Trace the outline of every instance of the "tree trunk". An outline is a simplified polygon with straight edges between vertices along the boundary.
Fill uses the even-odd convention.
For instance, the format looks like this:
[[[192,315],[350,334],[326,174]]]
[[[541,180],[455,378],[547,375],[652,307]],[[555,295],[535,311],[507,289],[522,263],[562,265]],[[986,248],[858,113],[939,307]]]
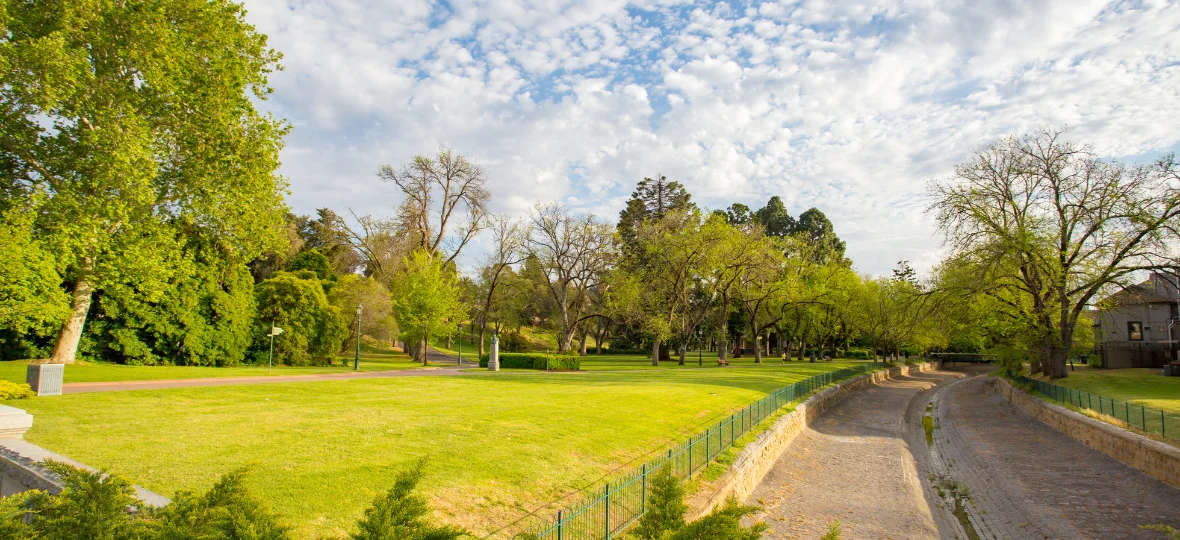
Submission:
[[[745,334],[740,334],[735,341],[733,352],[734,358],[740,358],[742,357]]]
[[[754,353],[754,364],[762,364],[762,349],[761,336],[756,333],[754,335],[754,345],[753,349]]]
[[[481,325],[479,333],[478,352],[478,357],[482,357],[485,351],[484,349],[485,345],[484,342],[485,338],[486,326]]]
[[[788,340],[784,348],[782,358],[788,361],[791,359],[791,356],[794,345],[794,340]]]
[[[583,332],[580,337],[580,348],[579,346],[581,356],[585,356],[587,353],[587,335]]]
[[[450,350],[454,349],[452,341],[453,336],[449,335],[447,337],[446,347],[449,351]]]
[[[1052,347],[1049,352],[1048,362],[1046,362],[1048,374],[1051,379],[1058,379],[1068,377],[1068,372],[1066,368],[1068,356],[1068,349],[1057,347]]]
[[[418,348],[418,352],[420,356],[420,361],[424,366],[428,364],[427,356],[428,338],[424,337],[420,341]]]
[[[660,340],[656,339],[653,339],[652,360],[652,366],[659,366],[660,346]]]
[[[728,358],[728,343],[723,339],[718,341],[717,346],[717,350],[718,356],[721,361],[726,361]]]
[[[687,342],[681,342],[679,346],[679,360],[678,365],[682,366],[686,365],[686,360]]]
[[[803,362],[804,360],[807,344],[805,337],[801,342],[798,355],[799,362]]]
[[[71,316],[63,324],[49,361],[53,363],[74,364],[77,350],[91,303],[93,294],[93,287],[88,280],[88,276],[82,276],[76,283],[72,292]]]

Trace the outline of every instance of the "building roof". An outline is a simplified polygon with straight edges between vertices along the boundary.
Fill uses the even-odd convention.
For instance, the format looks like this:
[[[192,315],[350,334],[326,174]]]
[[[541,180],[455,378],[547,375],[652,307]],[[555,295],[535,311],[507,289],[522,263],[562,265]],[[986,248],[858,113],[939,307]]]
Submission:
[[[1180,301],[1180,289],[1177,285],[1177,277],[1157,273],[1153,273],[1148,279],[1138,284],[1127,287],[1109,296],[1107,301],[1115,305],[1133,305],[1155,303],[1172,303]]]

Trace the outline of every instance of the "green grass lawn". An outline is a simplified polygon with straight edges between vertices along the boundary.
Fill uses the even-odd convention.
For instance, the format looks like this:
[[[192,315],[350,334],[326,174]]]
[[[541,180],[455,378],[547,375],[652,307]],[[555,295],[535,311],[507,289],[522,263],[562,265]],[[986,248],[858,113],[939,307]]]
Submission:
[[[35,415],[35,424],[26,439],[89,464],[110,470],[169,497],[176,489],[206,489],[220,474],[252,463],[256,468],[248,483],[287,517],[300,537],[344,535],[373,497],[390,487],[395,471],[422,455],[431,459],[424,488],[438,516],[482,535],[538,511],[556,510],[552,503],[576,496],[629,469],[663,449],[778,388],[809,376],[847,366],[846,362],[727,369],[683,369],[565,373],[508,373],[445,377],[359,380],[131,391],[34,398],[11,403]]]
[[[104,363],[81,362],[66,366],[64,375],[66,383],[207,378],[302,375],[332,373],[343,373],[351,371],[353,355],[341,356],[341,362],[330,366],[306,366],[296,367],[277,365],[272,369],[262,366],[214,367],[184,366],[134,366]],[[360,371],[371,371],[417,369],[424,366],[410,360],[409,356],[402,353],[362,346]],[[0,365],[0,379],[23,383],[26,379],[27,361],[2,361]]]
[[[1171,414],[1180,414],[1180,377],[1161,377],[1159,369],[1134,368],[1118,369],[1096,369],[1080,366],[1067,377],[1052,382],[1058,385],[1076,389],[1152,408],[1163,410]]]

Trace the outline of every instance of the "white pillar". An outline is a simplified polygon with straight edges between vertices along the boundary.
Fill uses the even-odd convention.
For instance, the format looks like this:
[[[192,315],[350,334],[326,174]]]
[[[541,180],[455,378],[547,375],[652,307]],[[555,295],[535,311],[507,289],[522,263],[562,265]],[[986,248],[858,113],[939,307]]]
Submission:
[[[493,335],[490,346],[488,368],[491,371],[499,371],[500,367],[499,362],[499,344],[497,335]]]

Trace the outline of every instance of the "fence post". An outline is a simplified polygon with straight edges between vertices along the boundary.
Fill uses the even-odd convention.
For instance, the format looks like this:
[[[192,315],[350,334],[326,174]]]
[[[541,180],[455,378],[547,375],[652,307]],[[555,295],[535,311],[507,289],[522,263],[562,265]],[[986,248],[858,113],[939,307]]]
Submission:
[[[1166,418],[1165,414],[1163,410],[1160,411],[1161,421],[1161,433],[1162,435],[1166,435]]]
[[[692,474],[694,470],[693,464],[692,453],[694,442],[690,436],[688,447],[688,470],[686,478]]]
[[[1129,427],[1131,424],[1129,420],[1129,403],[1126,401],[1124,401],[1125,409],[1125,417],[1124,419],[1127,423]]]
[[[563,514],[562,510],[558,510],[557,519],[557,540],[563,540]]]
[[[605,511],[605,519],[604,523],[605,533],[604,535],[606,540],[610,540],[611,535],[610,512],[610,483],[608,482],[605,486],[604,492],[605,506],[604,513]]]
[[[1147,431],[1146,425],[1146,421],[1145,406],[1141,404],[1141,416],[1142,424],[1144,431]]]
[[[705,435],[706,449],[705,447],[706,453],[706,461],[705,459],[706,465],[711,458],[712,460],[712,456],[710,450],[711,430],[707,430]]]
[[[647,480],[647,463],[642,464],[641,483],[641,514],[646,513],[646,502]]]

